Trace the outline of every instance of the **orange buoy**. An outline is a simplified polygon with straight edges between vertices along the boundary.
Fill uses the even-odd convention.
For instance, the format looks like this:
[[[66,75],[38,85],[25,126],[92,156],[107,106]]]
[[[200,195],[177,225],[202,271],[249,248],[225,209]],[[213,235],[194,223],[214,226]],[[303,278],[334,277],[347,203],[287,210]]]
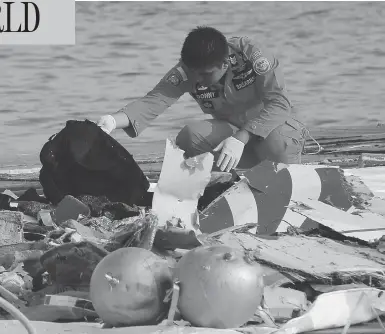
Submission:
[[[131,247],[119,249],[109,254],[100,261],[93,272],[90,283],[90,297],[96,312],[105,323],[115,327],[128,326],[151,325],[157,324],[167,315],[168,305],[163,302],[167,291],[172,287],[172,274],[167,262],[150,251],[141,248]]]
[[[181,258],[175,269],[175,279],[180,282],[180,294],[178,304],[178,308],[183,319],[190,322],[193,326],[215,328],[236,328],[246,323],[254,314],[261,303],[263,294],[263,269],[259,264],[249,259],[244,251],[234,249],[224,245],[216,245],[214,246],[201,246],[190,251]]]

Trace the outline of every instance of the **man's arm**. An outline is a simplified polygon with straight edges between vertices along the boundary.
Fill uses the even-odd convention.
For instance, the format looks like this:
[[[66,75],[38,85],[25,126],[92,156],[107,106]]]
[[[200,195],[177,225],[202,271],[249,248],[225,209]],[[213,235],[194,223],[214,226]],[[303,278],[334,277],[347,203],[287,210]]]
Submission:
[[[157,117],[180,98],[188,89],[189,82],[188,84],[187,76],[184,70],[181,66],[177,65],[168,72],[153,89],[144,96],[128,104],[113,115],[116,124],[115,128],[122,129],[131,137],[136,137]]]
[[[131,124],[130,123],[128,116],[122,111],[118,111],[112,115],[115,121],[115,128],[118,129],[122,129],[127,127]]]
[[[256,43],[247,38],[241,38],[240,43],[245,55],[253,64],[253,68],[257,75],[255,86],[262,99],[264,107],[256,117],[248,121],[239,132],[235,134],[236,138],[242,141],[248,141],[250,137],[247,133],[256,135],[265,138],[270,134],[270,132],[283,123],[287,118],[291,110],[291,104],[287,96],[284,78],[278,59],[271,53]]]

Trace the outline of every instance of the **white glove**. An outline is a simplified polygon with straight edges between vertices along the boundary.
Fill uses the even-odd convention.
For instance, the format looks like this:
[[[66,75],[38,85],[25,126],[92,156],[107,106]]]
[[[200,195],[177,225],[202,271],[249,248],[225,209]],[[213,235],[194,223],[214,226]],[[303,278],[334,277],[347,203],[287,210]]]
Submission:
[[[217,167],[220,167],[221,171],[225,171],[228,172],[232,169],[236,168],[242,156],[245,144],[241,141],[231,136],[222,141],[214,150],[216,152],[221,150],[220,156],[217,161]]]
[[[114,117],[110,115],[104,115],[106,116],[102,116],[98,121],[97,124],[102,130],[108,134],[109,134],[114,130],[116,129],[116,121]]]

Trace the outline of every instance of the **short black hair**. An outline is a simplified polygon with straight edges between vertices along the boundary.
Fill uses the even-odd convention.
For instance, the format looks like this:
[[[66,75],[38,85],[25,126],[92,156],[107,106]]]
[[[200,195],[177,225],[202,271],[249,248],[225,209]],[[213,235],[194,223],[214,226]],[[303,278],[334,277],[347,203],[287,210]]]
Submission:
[[[198,27],[190,31],[185,40],[181,52],[181,60],[188,68],[195,69],[200,69],[209,67],[220,66],[228,56],[228,47],[226,37],[221,32],[214,28],[203,26],[198,26]]]

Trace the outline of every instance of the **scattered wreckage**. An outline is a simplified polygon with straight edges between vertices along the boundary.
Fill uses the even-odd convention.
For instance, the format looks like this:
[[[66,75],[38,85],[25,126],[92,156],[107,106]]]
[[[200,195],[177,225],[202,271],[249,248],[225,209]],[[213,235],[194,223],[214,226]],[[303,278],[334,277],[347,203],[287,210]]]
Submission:
[[[1,180],[7,185],[0,197],[0,302],[0,328],[17,333],[25,332],[24,325],[31,334],[43,331],[83,333],[179,333],[183,328],[183,333],[303,333],[315,331],[326,333],[342,332],[377,333],[385,331],[380,318],[385,314],[385,208],[384,163],[380,154],[358,152],[355,161],[344,160],[345,165],[331,161],[288,166],[266,162],[240,174],[239,180],[232,179],[229,173],[211,173],[213,158],[210,153],[186,160],[180,150],[168,139],[160,175],[151,181],[141,205],[110,200],[105,196],[65,194],[54,204],[41,194],[37,174],[3,173]],[[134,250],[151,253],[175,273],[179,264],[196,250],[204,249],[213,251],[224,247],[232,250],[220,255],[228,260],[235,254],[243,253],[262,270],[264,286],[260,304],[245,323],[223,326],[185,320],[194,312],[186,305],[180,277],[176,274],[165,291],[166,312],[154,323],[110,327],[93,305],[90,288],[95,268],[112,254]],[[205,314],[228,315],[236,304],[236,298],[245,298],[245,293],[227,288],[215,290],[211,284],[211,299],[217,293],[219,301],[212,310],[207,309]],[[320,141],[322,146],[338,155],[344,152],[356,153],[360,134],[355,134],[338,144],[329,137],[327,143]],[[106,271],[106,280],[111,288],[127,282]],[[204,277],[198,271],[205,266],[201,263],[197,270],[187,270],[185,277]],[[146,280],[126,273],[131,280],[143,285]],[[192,302],[192,309],[202,308],[202,303]],[[15,186],[22,178],[26,180],[22,186]],[[226,306],[224,300],[234,300]],[[375,133],[370,140],[378,140]],[[131,265],[135,256],[129,256]]]

